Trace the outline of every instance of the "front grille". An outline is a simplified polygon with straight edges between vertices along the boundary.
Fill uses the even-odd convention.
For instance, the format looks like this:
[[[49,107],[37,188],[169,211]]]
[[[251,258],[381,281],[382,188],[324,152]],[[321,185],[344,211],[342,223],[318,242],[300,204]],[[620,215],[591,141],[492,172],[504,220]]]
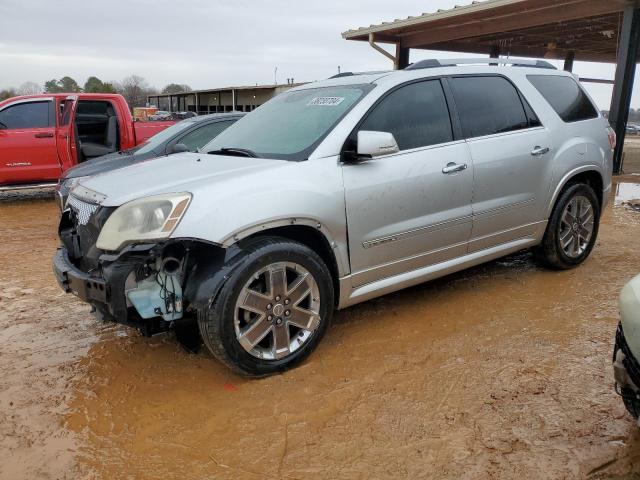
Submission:
[[[79,199],[72,195],[70,195],[67,201],[67,205],[74,211],[79,225],[87,225],[91,217],[99,207],[98,205],[86,202]]]

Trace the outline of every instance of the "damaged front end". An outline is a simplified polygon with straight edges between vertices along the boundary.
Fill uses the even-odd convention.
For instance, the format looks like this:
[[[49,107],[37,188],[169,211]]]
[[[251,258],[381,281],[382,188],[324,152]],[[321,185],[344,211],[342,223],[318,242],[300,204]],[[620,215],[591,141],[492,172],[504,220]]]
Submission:
[[[640,276],[636,276],[623,289],[620,296],[619,305],[621,319],[617,329],[613,357],[613,367],[616,391],[622,398],[626,408],[637,420],[640,427],[640,364],[638,360],[640,356]]]
[[[127,244],[117,252],[102,251],[95,244],[103,226],[115,209],[96,205],[87,206],[71,201],[69,207],[62,215],[59,230],[61,244],[53,260],[53,269],[59,284],[64,291],[74,294],[91,305],[96,314],[102,318],[137,327],[145,334],[149,335],[165,331],[178,324],[195,320],[197,308],[205,306],[224,281],[229,267],[225,267],[231,250],[207,242],[191,239],[172,239]]]

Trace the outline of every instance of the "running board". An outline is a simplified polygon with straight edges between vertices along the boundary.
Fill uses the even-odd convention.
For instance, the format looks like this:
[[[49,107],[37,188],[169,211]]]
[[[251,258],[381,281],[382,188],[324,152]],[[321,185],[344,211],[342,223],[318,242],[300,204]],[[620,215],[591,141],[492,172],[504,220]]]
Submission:
[[[12,185],[0,186],[0,192],[8,191],[25,190],[32,189],[53,188],[57,186],[57,183],[41,183],[39,184],[24,184]]]
[[[426,266],[421,268],[378,280],[358,287],[352,290],[350,294],[345,292],[347,298],[342,297],[339,307],[340,309],[396,291],[475,266],[536,245],[536,240],[529,237],[525,237],[489,248],[477,251],[460,257],[436,264]]]

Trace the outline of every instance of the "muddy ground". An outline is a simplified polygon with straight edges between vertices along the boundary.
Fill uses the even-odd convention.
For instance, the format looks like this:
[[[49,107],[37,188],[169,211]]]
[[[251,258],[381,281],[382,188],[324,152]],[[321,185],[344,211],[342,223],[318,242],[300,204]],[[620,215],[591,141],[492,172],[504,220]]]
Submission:
[[[56,244],[57,209],[51,196],[35,193],[0,199],[0,479],[91,479],[430,478],[640,478],[640,432],[614,393],[610,366],[619,288],[640,270],[640,213],[627,205],[609,206],[604,215],[598,243],[590,259],[578,269],[561,273],[540,269],[526,252],[342,311],[318,349],[301,367],[282,375],[251,381],[232,374],[207,353],[187,354],[170,334],[146,339],[132,330],[94,320],[86,305],[58,290],[49,263]],[[623,177],[616,189],[626,199],[640,198],[640,177]]]

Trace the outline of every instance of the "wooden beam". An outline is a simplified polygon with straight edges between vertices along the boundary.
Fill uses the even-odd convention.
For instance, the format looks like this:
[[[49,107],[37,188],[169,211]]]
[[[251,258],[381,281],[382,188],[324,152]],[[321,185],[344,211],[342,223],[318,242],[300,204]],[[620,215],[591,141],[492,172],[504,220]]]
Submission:
[[[424,48],[431,44],[471,37],[501,33],[506,31],[519,30],[561,22],[613,13],[621,11],[620,2],[613,0],[575,0],[570,3],[534,6],[519,12],[505,15],[501,15],[497,12],[486,11],[485,18],[466,21],[463,15],[453,21],[439,27],[425,24],[422,32],[401,36],[403,46],[411,48]]]
[[[513,46],[509,47],[502,47],[500,52],[504,55],[532,58],[545,58],[550,59],[563,60],[569,50],[565,49],[556,49],[550,52],[546,48],[534,47]],[[428,50],[466,53],[474,53],[487,55],[487,45],[475,42],[448,42],[446,43],[430,45],[422,49]],[[616,57],[614,51],[610,54],[587,52],[575,49],[575,59],[578,61],[609,63],[615,62]]]

